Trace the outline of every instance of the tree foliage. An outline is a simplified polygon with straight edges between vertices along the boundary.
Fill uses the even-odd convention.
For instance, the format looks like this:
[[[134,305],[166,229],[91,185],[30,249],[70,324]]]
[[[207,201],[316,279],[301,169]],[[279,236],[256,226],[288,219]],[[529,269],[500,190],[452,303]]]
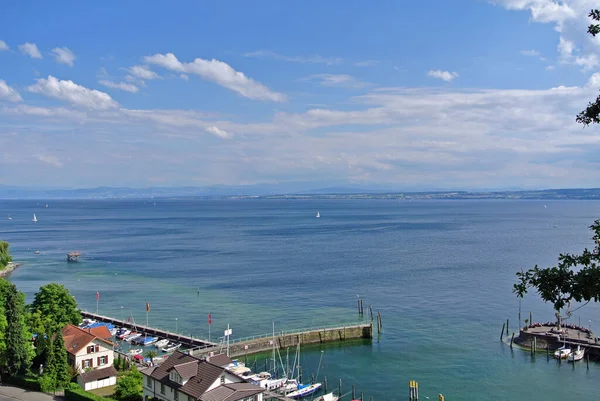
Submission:
[[[24,294],[18,292],[16,286],[10,283],[5,280],[1,280],[0,287],[0,297],[4,302],[4,311],[6,322],[6,330],[4,334],[4,349],[0,359],[1,364],[9,375],[14,375],[29,368],[32,356],[31,334],[28,332],[25,315],[26,311]]]
[[[8,248],[9,248],[9,243],[4,241],[0,241],[0,270],[5,267],[12,261],[12,257],[10,256]]]
[[[579,113],[576,118],[576,122],[586,125],[586,126],[593,123],[600,123],[600,96],[598,96],[594,102],[590,102],[585,110]],[[593,23],[588,26],[588,33],[594,37],[600,33],[600,24]],[[600,10],[596,9],[592,9],[588,15],[592,20],[596,21],[600,21]]]
[[[593,233],[594,248],[590,250],[586,249],[580,254],[559,254],[558,265],[547,268],[540,268],[536,265],[532,270],[517,272],[518,282],[514,285],[513,292],[522,298],[530,288],[535,288],[543,301],[552,303],[557,313],[572,301],[593,301],[598,302],[600,298],[600,220],[596,220],[589,228]]]
[[[80,324],[82,319],[80,310],[79,310],[75,300],[64,286],[56,283],[51,283],[40,287],[39,291],[35,294],[34,299],[30,307],[32,315],[32,328],[41,330],[42,327],[47,327],[50,333],[55,333],[60,332],[64,326],[70,323],[76,325]]]
[[[134,365],[127,373],[118,378],[115,393],[115,398],[120,401],[141,401],[143,392],[142,386],[143,376]]]

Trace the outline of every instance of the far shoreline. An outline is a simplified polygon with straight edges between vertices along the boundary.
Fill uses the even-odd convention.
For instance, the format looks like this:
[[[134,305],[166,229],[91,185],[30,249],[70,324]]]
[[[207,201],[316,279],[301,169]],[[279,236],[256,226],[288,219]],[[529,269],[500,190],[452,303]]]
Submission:
[[[17,263],[9,262],[7,266],[4,269],[0,270],[0,277],[3,278],[7,276],[19,267],[20,267],[24,264],[22,263]]]

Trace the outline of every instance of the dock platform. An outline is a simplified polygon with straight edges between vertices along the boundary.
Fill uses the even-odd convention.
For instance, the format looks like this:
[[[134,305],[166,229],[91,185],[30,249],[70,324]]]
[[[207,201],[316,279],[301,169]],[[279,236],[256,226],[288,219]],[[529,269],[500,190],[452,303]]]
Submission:
[[[590,357],[596,360],[600,359],[600,339],[594,336],[593,332],[581,328],[563,327],[562,333],[555,331],[556,325],[552,326],[545,324],[534,324],[525,329],[520,329],[519,334],[515,339],[515,343],[525,347],[530,348],[535,344],[537,350],[542,351],[547,349],[552,351],[560,347],[565,344],[575,348],[578,345],[585,348]]]
[[[146,334],[163,338],[176,342],[182,343],[184,346],[196,349],[213,348],[219,344],[202,339],[187,336],[177,333],[170,332],[165,330],[149,327],[131,322],[113,318],[85,311],[81,312],[83,318],[89,318],[100,322],[109,323],[117,326],[135,330],[145,335]]]

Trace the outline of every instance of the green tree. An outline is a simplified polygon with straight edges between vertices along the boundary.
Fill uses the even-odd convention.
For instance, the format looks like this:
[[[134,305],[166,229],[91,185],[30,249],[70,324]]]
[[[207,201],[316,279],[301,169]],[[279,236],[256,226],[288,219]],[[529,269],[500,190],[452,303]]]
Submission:
[[[49,328],[51,332],[60,332],[64,326],[70,323],[76,325],[80,324],[82,320],[80,311],[75,300],[64,286],[56,283],[51,283],[40,287],[39,291],[35,294],[34,299],[30,307],[32,315],[37,317],[40,321],[48,320],[44,324],[50,324]]]
[[[4,311],[7,324],[4,336],[5,340],[5,347],[3,355],[0,355],[1,365],[5,367],[8,374],[13,375],[26,370],[30,365],[32,354],[31,334],[28,331],[25,322],[25,298],[24,294],[18,292],[16,286],[5,281],[1,284],[4,294],[2,294],[4,301]]]
[[[154,362],[154,358],[157,356],[157,352],[153,350],[150,350],[144,355],[148,358],[150,358],[151,362]]]
[[[53,391],[57,389],[57,377],[55,357],[54,349],[52,340],[48,336],[47,348],[45,354],[45,362],[43,365],[43,372],[41,377],[39,380],[40,386],[42,391],[47,392]]]
[[[578,114],[576,120],[579,123],[586,125],[586,126],[593,123],[600,123],[600,96],[598,96],[594,102],[590,102],[585,110]],[[600,33],[600,24],[593,23],[588,26],[588,33],[595,37],[597,35]],[[588,15],[592,20],[596,21],[600,21],[600,10],[596,9],[592,9]]]
[[[63,338],[61,333],[57,333],[54,337],[52,345],[53,350],[54,354],[54,358],[56,377],[56,388],[63,389],[69,383],[71,379],[71,375],[69,369],[68,359],[67,355],[67,351],[65,347]]]
[[[0,241],[0,270],[4,268],[12,261],[12,257],[10,256],[8,248],[9,248],[9,243],[4,241]]]
[[[132,368],[125,374],[118,378],[115,393],[115,398],[120,401],[142,401],[143,390],[142,387],[143,376],[134,365]]]

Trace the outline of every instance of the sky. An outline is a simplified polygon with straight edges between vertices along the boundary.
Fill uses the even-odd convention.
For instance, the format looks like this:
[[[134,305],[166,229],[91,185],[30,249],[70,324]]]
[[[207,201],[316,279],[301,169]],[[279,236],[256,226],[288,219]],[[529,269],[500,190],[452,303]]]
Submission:
[[[524,189],[600,187],[600,127],[576,124],[575,115],[597,96],[600,85],[600,39],[586,35],[589,9],[600,6],[597,0],[460,0],[378,1],[338,0],[180,1],[173,3],[127,0],[96,2],[71,1],[3,4],[0,20],[0,184],[70,188],[105,186],[143,187],[315,183],[334,186],[382,186],[392,189]]]

